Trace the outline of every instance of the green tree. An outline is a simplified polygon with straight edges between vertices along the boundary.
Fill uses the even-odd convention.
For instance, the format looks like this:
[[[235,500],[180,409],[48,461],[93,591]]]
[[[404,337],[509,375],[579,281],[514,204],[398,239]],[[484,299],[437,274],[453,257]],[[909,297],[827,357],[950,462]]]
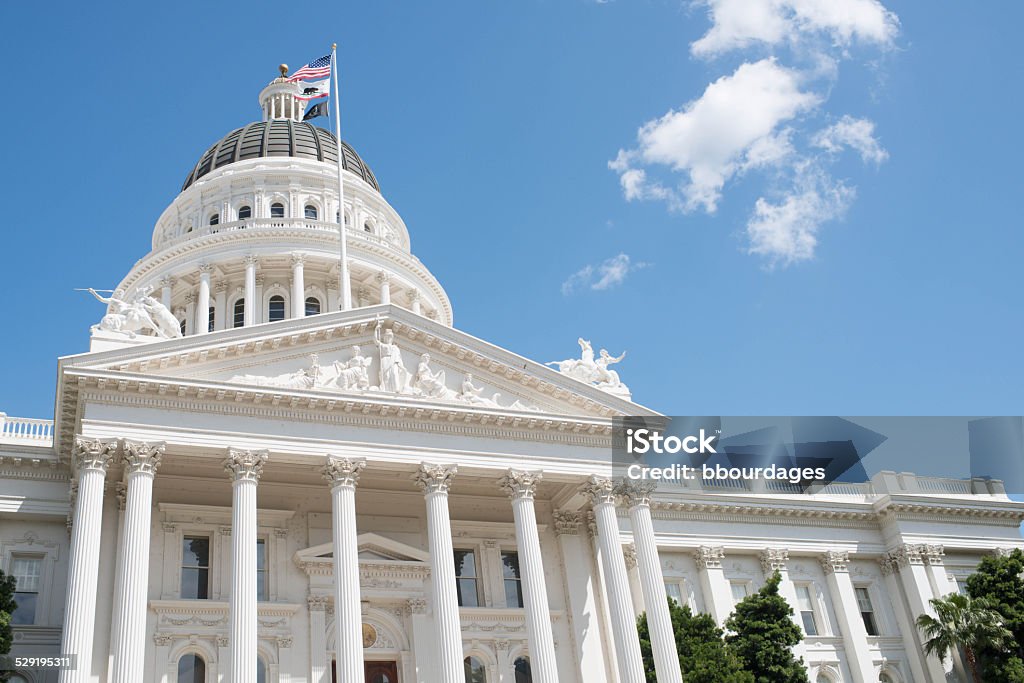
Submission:
[[[731,632],[726,638],[728,645],[743,663],[745,669],[753,674],[756,683],[809,683],[808,674],[802,659],[795,658],[791,649],[803,639],[803,631],[792,619],[794,613],[791,607],[779,593],[780,574],[776,572],[758,592],[743,599],[726,622],[726,629]]]
[[[8,654],[12,646],[13,638],[11,623],[12,615],[16,607],[14,596],[16,585],[15,578],[6,574],[0,569],[0,656]],[[0,681],[5,681],[9,679],[10,672],[0,671]]]
[[[975,572],[967,580],[967,592],[973,599],[984,599],[1001,615],[1005,626],[1013,633],[1014,643],[1007,643],[1009,650],[1005,652],[982,646],[978,651],[978,661],[984,679],[1009,683],[1024,683],[1024,577],[1024,553],[1018,548],[1006,556],[988,556],[983,559]]]
[[[753,683],[753,676],[742,669],[742,664],[736,656],[728,650],[723,639],[723,633],[710,615],[692,613],[689,607],[682,607],[669,599],[669,609],[683,676],[686,683]],[[641,649],[648,683],[657,683],[655,668],[646,615],[642,614],[638,619]]]
[[[1014,635],[1003,625],[1001,615],[991,608],[991,603],[984,599],[975,600],[966,595],[954,593],[944,597],[929,600],[937,616],[925,614],[918,616],[916,623],[926,637],[925,650],[928,655],[937,655],[942,661],[958,647],[962,647],[975,682],[982,683],[983,679],[978,666],[976,653],[981,648],[990,648],[1004,652],[1008,642]]]

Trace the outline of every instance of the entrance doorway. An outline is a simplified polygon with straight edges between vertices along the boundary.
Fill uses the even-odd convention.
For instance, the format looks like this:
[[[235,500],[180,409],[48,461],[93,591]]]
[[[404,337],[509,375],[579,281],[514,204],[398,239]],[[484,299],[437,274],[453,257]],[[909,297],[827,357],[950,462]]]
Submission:
[[[397,662],[391,661],[368,661],[364,663],[364,677],[365,683],[398,683]],[[336,661],[332,660],[332,681],[337,682]]]

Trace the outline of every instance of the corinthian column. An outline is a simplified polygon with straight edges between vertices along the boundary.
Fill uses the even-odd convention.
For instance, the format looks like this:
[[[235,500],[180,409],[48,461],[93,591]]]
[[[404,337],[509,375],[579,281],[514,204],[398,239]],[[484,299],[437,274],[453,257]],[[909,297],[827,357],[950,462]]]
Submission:
[[[650,497],[656,486],[655,482],[626,480],[617,490],[627,503],[633,532],[637,566],[639,571],[657,677],[659,683],[682,683],[680,666],[655,537],[650,509]]]
[[[645,679],[639,642],[639,637],[630,602],[630,591],[625,562],[619,538],[619,532],[615,509],[616,499],[612,480],[593,475],[580,490],[592,500],[605,579],[608,583],[606,593],[610,607],[613,637],[616,652],[620,683],[644,683]]]
[[[511,496],[520,564],[532,676],[537,683],[557,683],[558,677],[550,615],[541,550],[537,528],[534,500],[537,482],[542,478],[541,472],[529,472],[510,469],[497,485]]]
[[[244,258],[245,268],[244,293],[244,307],[243,324],[247,327],[253,325],[255,321],[256,291],[256,269],[258,262],[258,258],[254,255],[249,255]]]
[[[291,255],[292,263],[292,318],[300,318],[305,316],[305,296],[304,273],[304,266],[305,256],[300,253],[294,253]]]
[[[77,495],[75,500],[68,573],[68,579],[61,647],[61,653],[77,656],[76,669],[59,672],[61,683],[84,683],[91,680],[93,642],[98,576],[104,482],[108,465],[117,452],[117,441],[90,440],[77,436],[73,448],[73,464],[78,478]]]
[[[381,271],[377,274],[376,278],[380,285],[380,304],[390,304],[391,300],[390,291],[390,275],[385,271]]]
[[[230,681],[256,681],[257,647],[257,570],[256,557],[257,535],[257,513],[256,494],[257,484],[268,456],[266,450],[252,451],[230,448],[223,467],[232,477],[232,571],[229,609]]]
[[[113,650],[113,683],[135,683],[144,677],[146,615],[153,480],[164,451],[164,443],[152,444],[124,441],[123,456],[127,479],[124,526],[121,551],[117,561],[116,585],[123,591],[118,598],[118,609],[114,616],[117,621],[116,638]]]
[[[196,334],[205,334],[209,332],[210,285],[210,274],[212,270],[212,266],[208,264],[204,263],[198,266],[200,276],[195,326]]]
[[[437,465],[422,463],[414,479],[417,485],[424,491],[426,500],[429,550],[431,558],[431,580],[433,592],[435,624],[440,663],[440,681],[454,683],[464,679],[463,657],[459,608],[457,597],[450,515],[448,504],[448,492],[457,469],[455,465]]]
[[[358,548],[357,543],[355,503],[355,488],[361,471],[365,466],[365,461],[330,457],[322,470],[324,478],[330,482],[332,499],[333,552],[335,579],[335,618],[337,671],[339,683],[361,683],[364,677]]]

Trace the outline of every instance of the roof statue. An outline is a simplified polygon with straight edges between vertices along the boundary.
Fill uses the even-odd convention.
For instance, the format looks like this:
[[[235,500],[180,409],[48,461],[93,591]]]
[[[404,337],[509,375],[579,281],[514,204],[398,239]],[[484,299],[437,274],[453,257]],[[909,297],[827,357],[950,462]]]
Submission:
[[[622,361],[626,355],[625,351],[618,357],[613,356],[605,349],[601,349],[596,360],[591,342],[578,337],[578,343],[581,348],[581,358],[549,362],[545,364],[557,366],[560,373],[595,386],[600,389],[616,395],[620,395],[628,398],[630,394],[628,387],[621,381],[617,372],[608,367]]]
[[[127,301],[115,296],[103,297],[93,288],[86,289],[100,302],[107,304],[109,311],[93,329],[122,334],[132,339],[136,338],[138,332],[150,331],[153,336],[161,338],[180,338],[182,335],[179,322],[174,316],[161,302],[150,296],[153,287],[138,287],[134,299]]]

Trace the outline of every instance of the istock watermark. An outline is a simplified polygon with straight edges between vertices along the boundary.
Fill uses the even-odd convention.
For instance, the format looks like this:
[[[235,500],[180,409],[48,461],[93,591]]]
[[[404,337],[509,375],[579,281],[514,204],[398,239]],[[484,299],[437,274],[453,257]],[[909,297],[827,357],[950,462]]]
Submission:
[[[613,474],[618,478],[672,482],[691,488],[785,494],[868,490],[876,479],[895,476],[906,482],[916,481],[924,494],[928,491],[929,477],[964,480],[963,491],[980,493],[991,492],[1024,493],[1024,417],[1009,417],[733,417],[659,416],[615,418],[613,426]]]

